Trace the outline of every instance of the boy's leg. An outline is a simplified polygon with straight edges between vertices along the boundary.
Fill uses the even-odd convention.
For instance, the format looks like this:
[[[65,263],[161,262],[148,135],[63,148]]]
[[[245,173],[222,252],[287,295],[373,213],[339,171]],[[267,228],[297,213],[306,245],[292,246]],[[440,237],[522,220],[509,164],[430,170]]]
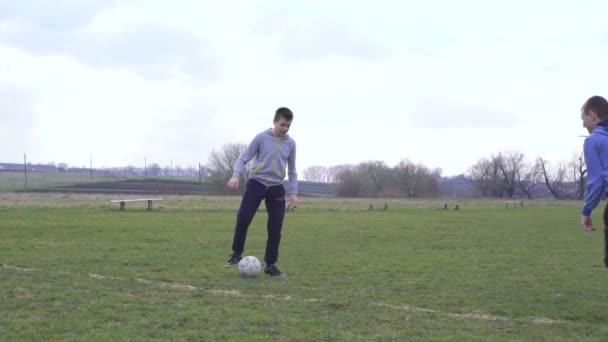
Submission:
[[[604,221],[604,262],[606,267],[608,267],[608,205],[607,203],[604,213],[603,217]]]
[[[265,199],[266,208],[268,213],[267,229],[268,233],[268,237],[266,245],[266,250],[264,259],[268,267],[276,263],[278,259],[278,253],[281,237],[282,226],[285,214],[285,190],[283,185],[270,187]]]
[[[237,215],[237,219],[234,232],[232,247],[233,252],[238,255],[243,254],[248,228],[253,219],[258,208],[266,192],[266,188],[263,184],[251,179],[247,182],[245,191],[243,195],[240,207]]]

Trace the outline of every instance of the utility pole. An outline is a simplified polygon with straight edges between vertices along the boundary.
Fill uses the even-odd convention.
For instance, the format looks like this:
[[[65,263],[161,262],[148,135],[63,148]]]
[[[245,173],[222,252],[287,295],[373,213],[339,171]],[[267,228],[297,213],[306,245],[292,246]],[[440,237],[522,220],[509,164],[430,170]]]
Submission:
[[[24,154],[24,172],[25,188],[26,190],[28,187],[27,170],[27,163],[26,154]]]

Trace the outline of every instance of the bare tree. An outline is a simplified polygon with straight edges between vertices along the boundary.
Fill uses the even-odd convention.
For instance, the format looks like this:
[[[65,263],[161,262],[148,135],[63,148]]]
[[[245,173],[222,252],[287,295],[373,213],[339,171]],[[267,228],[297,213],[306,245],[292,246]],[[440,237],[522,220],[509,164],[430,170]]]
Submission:
[[[336,174],[335,179],[337,184],[337,188],[336,188],[338,196],[349,197],[357,197],[361,196],[363,187],[361,178],[358,174],[356,167],[349,165],[342,165],[336,169]]]
[[[162,170],[158,163],[153,163],[148,167],[148,171],[151,176],[160,176]]]
[[[506,196],[510,198],[514,196],[514,194],[518,188],[518,177],[524,165],[524,155],[520,152],[515,151],[511,152],[499,152],[497,155],[493,154],[488,158],[482,158],[469,169],[468,175],[478,187],[483,196],[502,197]]]
[[[417,167],[413,162],[408,159],[402,159],[393,169],[398,185],[399,189],[403,191],[410,198],[414,196],[416,184],[416,171]]]
[[[573,172],[573,179],[575,184],[577,184],[576,197],[578,199],[584,199],[586,189],[585,185],[586,179],[586,175],[587,171],[583,153],[574,153],[572,160],[569,165]]]
[[[492,195],[492,181],[491,176],[492,162],[486,158],[482,158],[475,163],[469,170],[469,176],[473,181],[479,189],[483,197],[490,196]]]
[[[516,151],[506,152],[500,153],[497,157],[498,161],[496,165],[500,170],[503,178],[501,183],[504,191],[505,191],[508,198],[512,198],[517,188],[517,175],[521,173],[521,171],[524,166],[524,154]]]
[[[418,164],[416,167],[413,190],[410,197],[435,197],[439,196],[441,192],[440,187],[439,181],[441,178],[441,174],[442,170],[437,168],[437,169],[432,170],[422,164]]]
[[[325,181],[328,183],[338,183],[341,173],[352,170],[354,166],[350,164],[341,164],[343,165],[339,165],[328,167]]]
[[[231,143],[222,146],[220,150],[213,150],[210,155],[208,165],[207,167],[208,177],[210,181],[220,187],[226,184],[233,174],[233,169],[236,162],[239,157],[246,149],[247,145],[240,143]],[[241,175],[241,184],[245,184],[251,168],[248,162],[248,164]]]
[[[537,163],[529,164],[524,162],[521,169],[516,173],[516,180],[517,188],[521,191],[530,199],[532,199],[532,189],[538,184],[540,175],[539,168]]]
[[[359,167],[362,172],[372,183],[374,187],[371,194],[373,196],[377,196],[382,193],[387,183],[390,176],[389,173],[389,168],[384,161],[368,161],[360,164]]]
[[[439,179],[441,178],[441,169],[432,170],[420,163],[416,164],[407,159],[404,159],[399,162],[391,171],[397,187],[409,198],[416,197],[437,197],[440,193]]]
[[[540,172],[544,180],[545,185],[555,199],[562,199],[567,197],[565,192],[566,188],[567,172],[568,169],[564,163],[559,163],[557,168],[553,173],[549,169],[548,162],[539,155],[536,160]]]
[[[303,170],[303,179],[313,182],[327,182],[327,168],[322,166],[314,165],[316,166],[311,166]]]
[[[504,164],[504,159],[501,153],[497,155],[492,154],[490,158],[489,178],[490,182],[489,181],[490,189],[490,193],[492,197],[498,197],[502,198],[504,194],[504,188],[505,190],[504,181],[504,177],[501,170]]]

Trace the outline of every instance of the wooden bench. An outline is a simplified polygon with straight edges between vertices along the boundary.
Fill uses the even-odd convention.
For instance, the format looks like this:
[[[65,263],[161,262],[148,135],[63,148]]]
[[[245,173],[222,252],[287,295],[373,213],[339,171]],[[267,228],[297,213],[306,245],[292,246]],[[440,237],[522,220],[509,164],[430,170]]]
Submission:
[[[161,201],[164,199],[160,198],[146,198],[144,199],[127,199],[111,200],[110,203],[120,203],[120,210],[124,210],[126,202],[138,202],[147,201],[147,210],[152,210],[153,208],[153,201]]]

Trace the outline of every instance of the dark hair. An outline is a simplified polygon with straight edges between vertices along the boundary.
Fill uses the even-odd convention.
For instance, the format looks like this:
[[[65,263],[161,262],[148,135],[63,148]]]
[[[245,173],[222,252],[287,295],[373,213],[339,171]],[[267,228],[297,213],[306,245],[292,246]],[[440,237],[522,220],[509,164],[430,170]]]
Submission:
[[[292,111],[289,108],[285,107],[281,107],[277,109],[275,113],[274,120],[275,122],[279,120],[282,116],[285,120],[289,121],[292,121],[293,119],[293,115]]]
[[[608,119],[608,101],[604,97],[600,96],[593,96],[588,99],[584,104],[581,109],[583,114],[587,114],[592,111],[596,114],[599,119]]]

